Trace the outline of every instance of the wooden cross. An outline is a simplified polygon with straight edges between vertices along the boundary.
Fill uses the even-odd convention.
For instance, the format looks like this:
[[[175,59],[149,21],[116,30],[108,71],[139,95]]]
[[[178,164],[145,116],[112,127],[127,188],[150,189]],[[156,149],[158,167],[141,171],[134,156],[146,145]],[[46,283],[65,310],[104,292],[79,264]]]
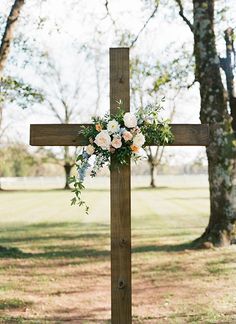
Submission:
[[[131,179],[130,164],[121,167],[119,171],[113,167],[110,178],[111,188],[110,198],[111,202],[111,314],[112,324],[130,324],[132,321],[131,278]],[[110,51],[110,113],[115,114],[117,110],[117,100],[122,100],[126,112],[130,111],[129,60],[129,48],[112,48]],[[67,125],[59,124],[49,124],[45,125],[31,125],[30,130],[30,144],[34,146],[84,146],[88,144],[86,139],[82,135],[78,135],[78,132],[81,128],[82,124],[71,124]],[[172,124],[171,127],[174,138],[174,142],[170,145],[179,146],[207,146],[209,139],[208,125],[194,124]],[[111,164],[113,162],[111,157]]]

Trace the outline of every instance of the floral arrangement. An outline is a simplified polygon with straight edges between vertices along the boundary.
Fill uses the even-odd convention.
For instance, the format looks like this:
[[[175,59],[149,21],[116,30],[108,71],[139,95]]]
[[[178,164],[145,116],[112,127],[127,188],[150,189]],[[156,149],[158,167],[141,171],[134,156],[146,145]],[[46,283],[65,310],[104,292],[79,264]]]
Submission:
[[[76,167],[78,175],[70,178],[70,182],[75,187],[72,191],[75,195],[70,202],[74,206],[77,202],[80,206],[84,205],[87,213],[89,208],[85,202],[81,198],[81,192],[84,188],[84,181],[87,170],[91,167],[90,176],[95,177],[98,171],[107,163],[110,168],[110,156],[113,154],[116,167],[127,164],[128,159],[131,158],[136,161],[142,158],[141,152],[144,147],[150,144],[161,145],[163,146],[173,141],[173,137],[167,120],[159,120],[159,111],[162,109],[160,105],[156,106],[149,105],[143,109],[138,110],[136,113],[126,112],[122,109],[122,103],[118,101],[118,113],[114,115],[106,114],[103,118],[97,117],[92,117],[93,125],[88,127],[84,127],[80,132],[87,139],[89,143],[77,157],[76,162]],[[92,156],[96,156],[91,166],[90,163]]]

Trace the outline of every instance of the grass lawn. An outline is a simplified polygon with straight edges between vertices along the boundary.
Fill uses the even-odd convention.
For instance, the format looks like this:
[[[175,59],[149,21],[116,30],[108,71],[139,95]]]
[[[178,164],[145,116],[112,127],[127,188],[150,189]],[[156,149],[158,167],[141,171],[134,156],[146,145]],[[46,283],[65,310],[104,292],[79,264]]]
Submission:
[[[69,202],[72,194],[60,190],[46,191],[6,191],[0,193],[0,323],[96,323],[109,323],[110,313],[109,207],[109,190],[106,182],[103,187],[101,182],[95,187],[90,186],[84,195],[91,207],[91,214],[87,217],[76,207],[70,207]],[[209,206],[207,186],[197,176],[190,181],[183,177],[172,177],[171,180],[160,182],[158,189],[146,189],[139,186],[134,187],[132,194],[133,295],[133,323],[236,323],[236,267],[235,246],[221,249],[201,250],[191,250],[191,241],[202,233],[208,221]]]

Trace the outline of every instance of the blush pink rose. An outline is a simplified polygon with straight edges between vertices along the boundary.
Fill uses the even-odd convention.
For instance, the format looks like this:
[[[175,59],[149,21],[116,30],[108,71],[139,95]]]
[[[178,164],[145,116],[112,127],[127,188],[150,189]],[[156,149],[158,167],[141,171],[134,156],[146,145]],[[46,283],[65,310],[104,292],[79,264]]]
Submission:
[[[133,136],[131,132],[127,131],[124,131],[122,135],[123,137],[126,142],[132,140]]]
[[[122,145],[121,139],[116,137],[112,140],[111,144],[113,147],[117,149],[121,147]]]

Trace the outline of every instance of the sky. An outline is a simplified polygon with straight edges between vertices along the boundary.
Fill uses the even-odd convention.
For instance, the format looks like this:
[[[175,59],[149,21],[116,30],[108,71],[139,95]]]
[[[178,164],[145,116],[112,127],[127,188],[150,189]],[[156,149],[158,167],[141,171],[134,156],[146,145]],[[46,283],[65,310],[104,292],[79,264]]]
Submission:
[[[41,50],[50,53],[62,73],[64,79],[71,89],[76,81],[80,82],[80,108],[83,112],[74,122],[89,122],[96,101],[97,93],[95,76],[94,61],[85,59],[79,51],[82,45],[89,47],[91,53],[98,52],[100,73],[102,93],[99,112],[101,115],[109,109],[108,61],[108,48],[117,46],[117,39],[114,35],[112,20],[107,16],[103,0],[40,0],[28,0],[23,11],[18,30],[29,38],[29,44],[33,44]],[[173,0],[166,1],[167,5],[157,10],[155,18],[151,20],[144,32],[141,33],[135,48],[130,51],[131,58],[138,54],[147,60],[154,57],[167,62],[171,55],[175,56],[175,51],[185,42],[187,49],[192,50],[192,35],[185,23],[177,16],[177,10],[172,4]],[[7,132],[8,139],[16,139],[25,143],[29,143],[29,123],[53,123],[57,122],[44,106],[36,105],[24,110],[12,104],[4,112],[4,121],[12,123]],[[145,5],[145,1],[137,0],[110,0],[109,9],[112,17],[116,22],[116,26],[121,30],[128,30],[136,36],[153,10]],[[191,89],[182,93],[176,100],[176,112],[173,122],[178,123],[200,123],[199,118],[200,101],[198,85],[196,83]],[[22,77],[38,86],[50,89],[51,81],[39,76],[39,70],[35,69],[32,59],[32,64],[22,68],[21,64],[8,65],[7,72]],[[172,161],[182,161],[183,155],[186,160],[194,159],[200,152],[204,152],[204,148],[170,148],[169,153],[178,155]],[[226,19],[221,22],[220,29],[223,30],[230,25],[236,25],[236,0],[221,0],[222,4],[231,8]],[[8,14],[12,1],[6,0],[0,0],[0,12],[4,15]],[[219,50],[223,54],[224,48],[222,33],[218,36]],[[13,51],[12,56],[18,57],[18,62],[23,61],[24,55]],[[165,105],[166,113],[163,114],[168,116],[168,110],[172,103],[167,101]],[[171,46],[172,50],[171,54],[165,49]]]

